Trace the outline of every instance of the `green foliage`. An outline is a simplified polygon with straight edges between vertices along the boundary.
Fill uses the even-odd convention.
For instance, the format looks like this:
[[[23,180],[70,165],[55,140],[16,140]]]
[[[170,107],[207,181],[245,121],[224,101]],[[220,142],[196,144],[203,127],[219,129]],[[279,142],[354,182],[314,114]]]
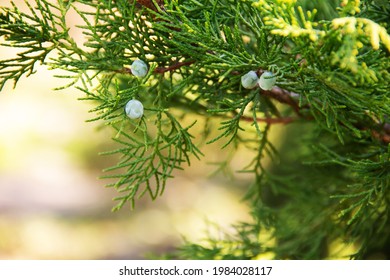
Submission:
[[[134,207],[135,200],[147,193],[153,200],[162,194],[169,178],[196,158],[202,160],[201,143],[221,142],[221,148],[244,146],[253,151],[254,156],[240,172],[253,173],[254,179],[245,198],[253,205],[253,222],[236,226],[236,234],[220,240],[211,237],[204,245],[187,243],[176,257],[207,259],[251,259],[264,257],[306,259],[333,258],[330,248],[335,241],[354,244],[358,248],[352,257],[363,258],[389,242],[389,183],[390,51],[389,21],[390,5],[389,1],[322,1],[270,0],[249,1],[217,0],[157,1],[154,9],[148,9],[135,1],[59,0],[54,4],[44,0],[35,0],[34,4],[26,1],[29,12],[23,12],[15,5],[0,9],[0,29],[1,45],[22,50],[16,57],[0,61],[0,89],[10,80],[16,84],[23,75],[33,74],[37,62],[66,71],[58,77],[67,81],[61,88],[73,86],[86,94],[83,100],[93,101],[97,106],[90,111],[95,114],[90,121],[101,120],[116,131],[113,139],[120,146],[117,150],[104,153],[119,155],[119,163],[107,169],[107,178],[117,179],[111,186],[119,191],[117,210],[128,204]],[[241,76],[249,71],[270,71],[277,76],[276,86],[269,91],[243,88],[240,83]],[[66,15],[72,9],[85,22],[81,27],[86,40],[81,45],[70,36]],[[277,124],[289,124],[284,145],[278,151],[272,144],[269,137],[270,127]],[[146,111],[142,119],[132,120],[125,115],[124,106],[131,99],[141,100]],[[147,76],[141,79],[133,76],[129,66],[136,59],[144,60],[150,67]],[[187,115],[208,123],[201,138],[193,137],[191,131],[201,124],[188,121]],[[270,168],[264,164],[265,157],[273,159]],[[218,136],[209,136],[210,130],[218,131]]]
[[[23,13],[11,2],[14,8],[10,9],[4,9],[0,15],[0,36],[6,40],[1,45],[14,48],[22,48],[25,50],[20,52],[16,58],[1,61],[0,68],[0,75],[1,79],[0,90],[8,80],[14,80],[15,85],[22,75],[29,75],[34,73],[34,66],[37,61],[43,63],[49,53],[56,48],[60,40],[67,37],[67,28],[64,17],[67,10],[66,6],[61,1],[60,6],[54,5],[46,1],[38,1],[35,9],[26,1],[30,14]],[[49,45],[44,44],[49,42]]]

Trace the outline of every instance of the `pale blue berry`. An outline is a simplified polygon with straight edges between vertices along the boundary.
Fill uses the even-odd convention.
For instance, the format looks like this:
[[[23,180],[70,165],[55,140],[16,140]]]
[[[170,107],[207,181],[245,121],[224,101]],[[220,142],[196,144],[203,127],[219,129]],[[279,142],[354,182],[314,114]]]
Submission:
[[[139,100],[133,99],[128,102],[125,107],[125,111],[127,116],[132,119],[137,119],[142,117],[144,109],[142,104]]]
[[[257,83],[258,79],[258,77],[255,71],[249,71],[249,72],[241,77],[241,83],[243,87],[247,89],[251,89],[255,87]]]
[[[131,71],[134,76],[142,78],[145,77],[148,71],[148,67],[146,63],[144,61],[137,59],[131,65]]]
[[[271,90],[274,86],[276,82],[276,77],[272,72],[266,71],[259,77],[258,83],[261,89],[266,90]]]

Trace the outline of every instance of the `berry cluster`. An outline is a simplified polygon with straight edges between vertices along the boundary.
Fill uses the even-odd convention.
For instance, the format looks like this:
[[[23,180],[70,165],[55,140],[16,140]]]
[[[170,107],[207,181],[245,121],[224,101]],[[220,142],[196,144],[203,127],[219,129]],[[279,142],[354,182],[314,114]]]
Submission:
[[[143,112],[144,110],[143,105],[139,100],[133,99],[129,101],[128,101],[126,105],[125,106],[125,112],[128,117],[132,119],[137,119],[142,117],[143,116]],[[146,76],[148,72],[148,67],[146,63],[144,61],[137,59],[132,64],[130,68],[133,75],[139,78],[142,78]]]
[[[251,89],[259,85],[260,88],[264,90],[271,90],[274,86],[276,82],[276,77],[272,72],[266,71],[259,77],[261,78],[258,77],[256,72],[254,71],[249,71],[249,72],[241,77],[241,83],[243,87],[247,89]]]

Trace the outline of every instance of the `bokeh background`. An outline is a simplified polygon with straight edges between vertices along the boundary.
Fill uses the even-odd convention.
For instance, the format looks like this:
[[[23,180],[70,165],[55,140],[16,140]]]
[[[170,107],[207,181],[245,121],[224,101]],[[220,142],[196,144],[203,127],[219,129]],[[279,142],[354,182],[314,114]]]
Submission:
[[[176,174],[174,179],[170,180],[163,196],[153,203],[147,198],[139,200],[134,211],[125,208],[118,212],[111,213],[116,192],[104,186],[107,182],[98,178],[103,175],[102,169],[110,166],[118,159],[114,157],[99,156],[99,152],[108,151],[114,147],[111,138],[114,132],[98,123],[88,123],[84,121],[94,116],[87,112],[95,105],[77,99],[83,95],[74,88],[58,91],[52,90],[66,82],[52,76],[55,72],[37,64],[37,73],[27,78],[22,78],[15,89],[9,83],[0,93],[0,259],[141,259],[170,252],[183,243],[183,237],[192,241],[201,241],[215,223],[222,231],[229,232],[235,222],[250,220],[248,207],[242,199],[251,178],[243,175],[230,176],[226,174],[210,175],[216,167],[208,163],[223,160],[220,155],[228,155],[215,146],[203,147],[204,157],[201,162],[193,159],[191,166]],[[244,151],[237,154],[232,163],[231,170],[237,170],[243,168],[249,157]],[[0,59],[6,59],[15,55],[16,51],[1,47]],[[71,28],[74,39],[82,41],[82,36],[77,29]],[[75,25],[81,23],[79,17],[70,15],[68,21]],[[1,6],[10,6],[10,1],[1,1]],[[17,0],[16,4],[23,8],[23,1]],[[217,229],[214,234],[220,234]]]

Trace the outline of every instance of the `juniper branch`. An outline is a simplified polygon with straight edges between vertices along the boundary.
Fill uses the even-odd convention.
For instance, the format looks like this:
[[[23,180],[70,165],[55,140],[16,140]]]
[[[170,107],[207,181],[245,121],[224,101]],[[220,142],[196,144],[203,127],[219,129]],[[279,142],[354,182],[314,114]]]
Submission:
[[[343,1],[345,6],[336,8],[337,1],[322,1],[321,7],[328,7],[318,18],[315,9],[306,9],[296,1],[279,0],[235,1],[231,0],[181,1],[118,0],[114,1],[81,0],[73,1],[58,0],[58,7],[45,0],[36,0],[37,7],[30,7],[30,13],[21,13],[15,5],[10,9],[1,9],[0,32],[6,46],[26,49],[18,57],[0,61],[0,86],[12,79],[15,83],[24,75],[33,73],[35,62],[69,71],[61,77],[72,80],[67,86],[74,85],[86,95],[81,99],[93,101],[96,107],[90,110],[94,115],[90,120],[101,120],[114,127],[119,148],[109,153],[121,156],[117,165],[108,169],[109,177],[118,180],[112,184],[119,192],[117,209],[146,194],[155,200],[163,191],[167,180],[201,154],[191,130],[195,123],[184,124],[185,115],[205,119],[208,125],[203,132],[208,142],[225,141],[221,146],[235,149],[240,145],[254,152],[254,158],[241,170],[255,175],[247,196],[252,203],[256,223],[247,227],[237,227],[238,241],[247,252],[242,255],[254,258],[265,250],[259,250],[259,235],[266,229],[278,244],[268,247],[279,258],[324,258],[323,246],[341,235],[367,247],[379,236],[370,229],[375,228],[381,234],[388,232],[389,194],[389,130],[390,101],[388,93],[390,81],[389,42],[387,19],[390,4],[376,1]],[[267,71],[273,72],[277,78],[276,86],[268,90],[244,88],[239,78],[249,71],[254,71],[259,75]],[[69,36],[65,16],[70,8],[74,9],[85,23],[80,27],[85,35],[87,49],[80,49]],[[286,124],[288,143],[278,154],[269,137],[270,127],[275,124]],[[135,120],[127,118],[123,107],[134,98],[144,105],[144,117]],[[135,77],[128,66],[134,59],[141,59],[150,67],[147,75],[142,78]],[[213,118],[220,120],[216,137],[209,136]],[[196,247],[196,255],[214,256],[212,250]],[[218,250],[219,258],[232,258],[236,255],[230,248],[228,253]],[[47,59],[51,51],[58,51],[58,57]],[[264,162],[266,156],[271,158],[270,166]]]

